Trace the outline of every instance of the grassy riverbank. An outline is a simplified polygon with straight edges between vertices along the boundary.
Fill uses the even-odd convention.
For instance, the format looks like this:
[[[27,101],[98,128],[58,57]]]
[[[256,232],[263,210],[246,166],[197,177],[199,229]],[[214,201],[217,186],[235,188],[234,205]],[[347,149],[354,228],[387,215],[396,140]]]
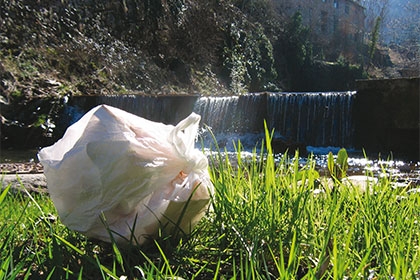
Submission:
[[[420,194],[393,188],[387,176],[372,184],[365,193],[356,187],[344,187],[338,180],[332,189],[321,183],[312,160],[302,167],[297,160],[284,157],[280,163],[276,163],[270,154],[263,160],[255,153],[253,158],[245,160],[239,156],[234,165],[219,152],[212,157],[211,175],[216,191],[212,204],[212,210],[200,223],[189,237],[178,238],[162,237],[144,248],[124,247],[89,239],[66,228],[61,222],[49,197],[41,194],[14,193],[6,188],[0,196],[0,279],[199,279],[392,279],[420,279]]]

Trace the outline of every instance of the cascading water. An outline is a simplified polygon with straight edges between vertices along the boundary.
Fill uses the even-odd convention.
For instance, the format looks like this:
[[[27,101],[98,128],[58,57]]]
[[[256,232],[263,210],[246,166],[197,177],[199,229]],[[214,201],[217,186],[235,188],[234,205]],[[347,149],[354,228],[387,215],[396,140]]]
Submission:
[[[235,114],[238,102],[239,97],[235,96],[231,97],[202,97],[198,99],[194,107],[194,112],[202,116],[201,122],[206,125],[208,125],[212,129],[214,133],[225,132],[235,132],[237,126],[235,124]]]
[[[221,97],[199,97],[194,106],[194,112],[202,116],[202,124],[206,124],[212,129],[213,133],[236,133],[240,134],[245,133],[254,133],[262,131],[266,110],[266,94],[248,94],[248,95]]]
[[[148,119],[174,125],[193,111],[202,116],[201,126],[209,126],[221,145],[230,145],[232,141],[239,139],[251,148],[262,141],[264,128],[264,120],[266,120],[269,128],[275,130],[275,137],[296,143],[315,146],[334,146],[351,147],[353,131],[351,120],[352,106],[355,92],[332,92],[328,93],[271,93],[249,94],[238,96],[208,96],[204,97],[171,95],[160,96],[138,95],[89,96],[74,98],[69,105],[81,108],[85,112],[99,104],[107,104],[119,108]]]
[[[238,96],[218,97],[202,97],[198,98],[194,106],[194,112],[202,116],[201,125],[209,127],[216,138],[219,147],[233,150],[233,143],[239,140],[246,149],[251,149],[257,145],[261,144],[263,127],[266,116],[266,93],[261,94],[251,94]],[[202,133],[201,136],[206,147],[211,147],[214,143],[213,137],[208,133]]]
[[[269,93],[267,103],[267,114],[269,127],[275,129],[276,133],[289,140],[307,145],[320,146],[332,146],[351,147],[353,135],[352,118],[352,106],[356,92],[324,92],[320,93]]]

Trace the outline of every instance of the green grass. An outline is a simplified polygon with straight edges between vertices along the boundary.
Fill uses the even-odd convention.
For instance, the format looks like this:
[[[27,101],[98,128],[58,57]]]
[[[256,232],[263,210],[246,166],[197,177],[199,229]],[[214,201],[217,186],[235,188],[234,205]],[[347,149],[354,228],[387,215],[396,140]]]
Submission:
[[[390,180],[385,177],[364,194],[357,189],[338,185],[332,190],[321,185],[314,161],[309,159],[307,165],[301,166],[296,156],[292,157],[285,156],[277,164],[271,154],[270,137],[267,133],[266,153],[254,154],[252,158],[241,158],[239,152],[234,164],[224,153],[217,152],[211,158],[210,173],[216,190],[211,205],[211,210],[190,235],[179,238],[163,236],[141,248],[133,246],[120,246],[89,239],[66,228],[61,222],[51,201],[47,195],[14,192],[6,187],[0,196],[0,279],[125,279],[190,279],[393,279],[420,279],[420,250],[419,246],[420,224],[420,194],[407,194],[405,190],[392,188]],[[316,188],[324,189],[322,193],[314,194]],[[239,143],[236,150],[242,150]]]

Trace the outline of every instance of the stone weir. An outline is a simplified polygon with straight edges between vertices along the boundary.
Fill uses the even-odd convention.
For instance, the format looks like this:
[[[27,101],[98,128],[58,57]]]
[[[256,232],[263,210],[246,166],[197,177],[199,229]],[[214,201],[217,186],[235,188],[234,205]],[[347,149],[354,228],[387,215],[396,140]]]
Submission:
[[[50,145],[64,134],[65,129],[90,109],[99,104],[106,104],[114,106],[148,119],[174,125],[194,111],[202,116],[201,126],[209,126],[217,137],[224,137],[226,143],[231,143],[233,139],[243,140],[244,136],[262,134],[265,120],[269,129],[274,129],[276,139],[292,146],[330,146],[363,149],[369,154],[380,152],[386,157],[391,150],[395,158],[403,157],[420,161],[419,146],[419,125],[420,121],[419,104],[419,78],[411,79],[357,81],[358,90],[350,92],[335,92],[301,93],[291,92],[246,94],[239,96],[140,95],[82,96],[75,96],[60,106],[51,103],[47,100],[41,104],[35,103],[46,112],[52,111],[51,107],[61,108],[57,115],[52,121],[51,131],[42,134],[42,126],[28,128],[20,125],[2,124],[0,132],[2,149],[37,148]],[[20,114],[21,110],[10,108],[10,114]],[[249,144],[254,145],[254,141],[251,136]],[[2,113],[6,112],[2,105]],[[31,111],[31,116],[36,113]]]
[[[85,112],[98,104],[107,104],[127,111],[145,118],[169,124],[175,124],[192,112],[202,115],[201,125],[210,127],[216,136],[230,134],[242,135],[260,133],[264,132],[264,121],[266,121],[269,129],[274,129],[276,137],[292,144],[320,146],[336,146],[351,147],[353,134],[351,111],[355,92],[321,92],[319,93],[259,93],[236,96],[180,96],[172,95],[160,96],[138,95],[92,96],[83,96],[75,97],[68,103],[67,114],[72,123]]]
[[[214,133],[243,133],[248,132],[253,133],[262,131],[264,127],[264,120],[267,116],[266,99],[266,93],[259,93],[236,96],[208,96],[176,95],[118,95],[96,96],[81,96],[73,97],[67,105],[65,112],[65,119],[72,123],[82,116],[86,112],[92,108],[100,104],[105,104],[119,108],[139,116],[150,120],[174,125],[186,117],[192,112],[202,115],[201,125],[210,127]]]
[[[420,78],[406,78],[402,79],[376,80],[363,80],[357,81],[357,96],[354,102],[354,121],[355,135],[354,142],[356,147],[363,147],[368,151],[380,151],[388,153],[390,150],[396,155],[402,155],[415,160],[420,160],[419,146],[420,128]]]
[[[387,157],[391,151],[394,157],[416,160],[420,160],[419,148],[420,104],[419,77],[410,79],[374,80],[357,80],[357,92],[337,92],[299,93],[293,92],[247,94],[239,96],[209,96],[159,95],[155,96],[145,95],[83,96],[73,97],[67,105],[66,114],[66,126],[72,123],[88,110],[99,104],[106,104],[120,108],[145,118],[174,125],[194,111],[202,116],[202,125],[210,126],[214,134],[235,134],[239,136],[249,133],[260,133],[264,131],[264,120],[269,128],[275,130],[275,136],[293,145],[330,146],[363,149],[368,153],[381,153]]]

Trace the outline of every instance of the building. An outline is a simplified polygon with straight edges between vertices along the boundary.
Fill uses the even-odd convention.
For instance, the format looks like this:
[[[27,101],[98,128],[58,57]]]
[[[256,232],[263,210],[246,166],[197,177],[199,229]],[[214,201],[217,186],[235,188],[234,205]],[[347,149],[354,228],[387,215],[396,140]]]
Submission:
[[[310,27],[312,36],[314,43],[320,47],[326,56],[337,58],[338,55],[342,55],[351,60],[357,57],[363,42],[365,31],[364,25],[365,17],[365,8],[361,5],[360,0],[275,0],[276,5],[280,13],[290,16],[299,11],[302,15],[302,20],[304,24]]]

